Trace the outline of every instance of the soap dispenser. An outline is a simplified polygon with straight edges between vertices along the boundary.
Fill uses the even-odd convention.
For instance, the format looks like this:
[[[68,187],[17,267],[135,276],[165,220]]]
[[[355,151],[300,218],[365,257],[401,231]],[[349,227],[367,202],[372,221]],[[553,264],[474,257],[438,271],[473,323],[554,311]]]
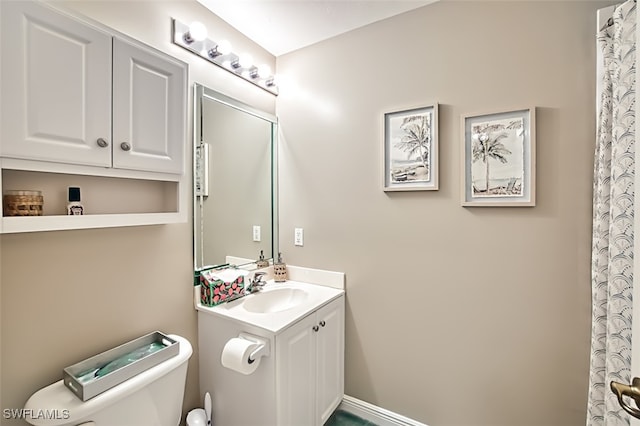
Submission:
[[[283,262],[281,253],[278,253],[278,259],[276,263],[275,262],[273,266],[274,272],[274,281],[277,282],[283,282],[287,280],[287,268],[285,263]]]
[[[257,270],[258,269],[260,269],[265,268],[269,266],[269,262],[266,260],[265,259],[263,254],[263,250],[261,250],[260,253],[259,260],[256,261]]]

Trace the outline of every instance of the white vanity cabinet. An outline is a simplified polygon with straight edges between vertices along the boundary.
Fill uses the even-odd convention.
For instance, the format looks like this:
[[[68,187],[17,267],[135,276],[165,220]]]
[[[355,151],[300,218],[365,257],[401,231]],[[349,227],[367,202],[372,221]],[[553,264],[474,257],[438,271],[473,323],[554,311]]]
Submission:
[[[211,392],[214,417],[213,423],[228,426],[260,425],[265,426],[322,426],[341,402],[344,396],[345,296],[342,288],[288,281],[284,283],[270,283],[260,292],[214,307],[206,307],[197,302],[200,385],[201,394]],[[225,347],[230,340],[243,334],[253,335],[269,342],[267,354],[261,358],[255,371],[247,374],[223,366],[221,360]],[[282,308],[288,301],[271,297],[288,293],[287,289],[304,291],[306,296],[286,308]],[[263,312],[256,311],[257,299],[274,304]]]
[[[0,155],[4,157],[180,174],[184,171],[184,146],[186,98],[186,65],[154,50],[125,40],[34,2],[6,2],[2,8],[2,139]]]
[[[322,426],[340,403],[344,394],[344,297],[340,297],[282,332],[276,339],[276,383],[277,393],[280,397],[278,404],[278,425],[285,426],[313,425]]]
[[[3,190],[41,190],[44,197],[44,217],[1,217],[0,233],[92,228],[186,222],[188,206],[186,167],[187,64],[100,24],[37,1],[0,1],[0,110],[0,186]],[[70,219],[64,216],[67,186],[80,186],[86,214],[94,216]]]

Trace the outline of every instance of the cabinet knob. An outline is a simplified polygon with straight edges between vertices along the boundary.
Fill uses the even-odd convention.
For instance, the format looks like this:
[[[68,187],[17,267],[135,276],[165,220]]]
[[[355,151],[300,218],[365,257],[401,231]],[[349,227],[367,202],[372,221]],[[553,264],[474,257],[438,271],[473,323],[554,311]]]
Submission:
[[[120,146],[121,146],[121,149],[125,151],[129,151],[131,150],[131,146],[130,144],[126,142],[122,142]]]
[[[100,147],[104,148],[108,146],[110,144],[103,138],[98,138],[97,141],[97,145]]]
[[[319,324],[320,324],[321,327],[325,327],[326,323],[324,320],[321,320]]]
[[[318,332],[319,331],[319,327],[318,325],[314,325],[312,328],[314,332]]]

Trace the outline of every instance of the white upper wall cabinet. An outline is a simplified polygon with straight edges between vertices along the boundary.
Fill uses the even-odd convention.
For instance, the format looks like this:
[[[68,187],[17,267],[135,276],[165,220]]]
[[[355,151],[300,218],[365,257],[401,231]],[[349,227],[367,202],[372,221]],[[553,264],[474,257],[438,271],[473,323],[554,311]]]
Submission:
[[[0,219],[0,233],[10,233],[145,225],[186,222],[189,200],[186,151],[189,144],[186,135],[188,64],[101,24],[62,10],[53,4],[37,1],[0,1],[0,188],[3,193],[9,190],[40,190],[44,199],[42,216],[4,214]],[[81,217],[66,216],[65,210],[68,186],[81,186],[85,214]]]
[[[6,157],[52,161],[109,167],[111,163],[111,149],[98,146],[98,140],[111,141],[111,92],[112,36],[31,2],[7,2],[3,5],[1,20],[2,38],[1,98],[3,135],[0,154]]]
[[[187,72],[185,64],[149,48],[123,40],[33,2],[7,2],[2,8],[2,126],[3,136],[0,155],[5,157],[154,172],[180,174],[184,172],[184,146]]]

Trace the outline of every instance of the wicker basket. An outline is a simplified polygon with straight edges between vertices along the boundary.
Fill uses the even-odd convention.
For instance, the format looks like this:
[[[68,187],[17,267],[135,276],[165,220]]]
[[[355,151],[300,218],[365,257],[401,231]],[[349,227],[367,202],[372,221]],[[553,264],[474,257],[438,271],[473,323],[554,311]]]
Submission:
[[[42,216],[43,212],[43,197],[41,191],[5,191],[3,198],[3,216]]]

